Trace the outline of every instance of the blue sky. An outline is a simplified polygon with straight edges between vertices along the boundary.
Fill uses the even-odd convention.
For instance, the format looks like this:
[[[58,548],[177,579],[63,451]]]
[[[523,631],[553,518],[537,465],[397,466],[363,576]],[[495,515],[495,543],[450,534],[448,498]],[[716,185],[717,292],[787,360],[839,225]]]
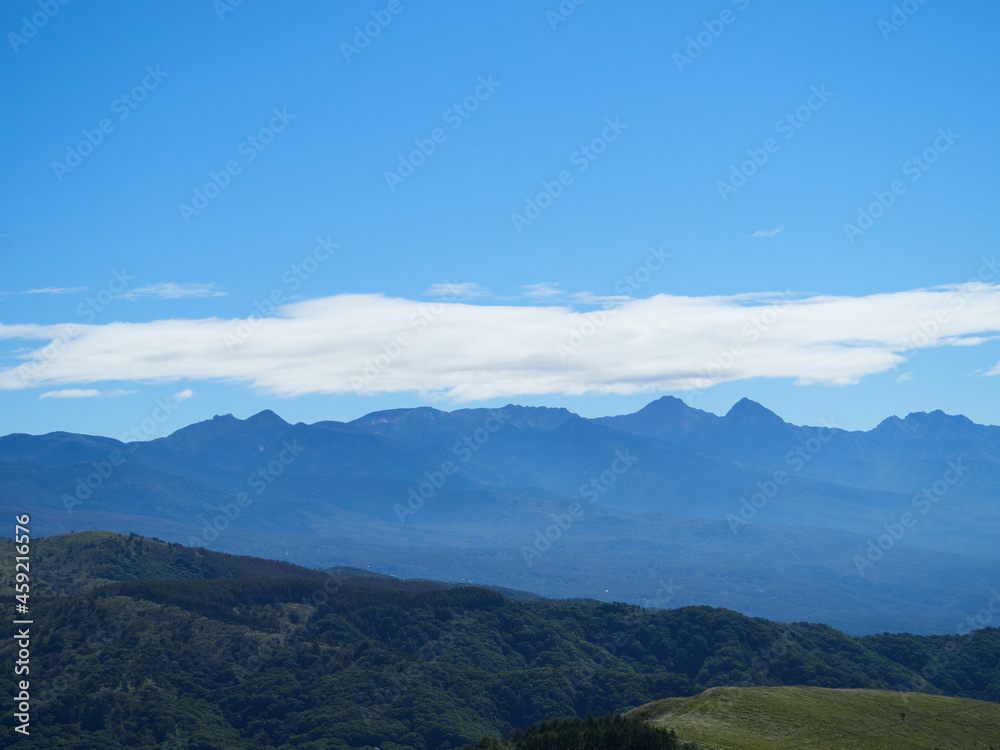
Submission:
[[[16,1],[0,7],[3,143],[0,217],[0,432],[78,431],[118,436],[146,420],[148,438],[223,412],[243,417],[269,407],[291,421],[353,418],[374,410],[431,403],[439,408],[516,403],[565,406],[587,416],[628,412],[667,392],[717,413],[747,395],[794,422],[869,428],[888,415],[939,409],[998,424],[1000,270],[997,266],[998,70],[994,33],[1000,10],[986,2],[778,4],[750,1],[529,3],[300,2],[50,3]]]

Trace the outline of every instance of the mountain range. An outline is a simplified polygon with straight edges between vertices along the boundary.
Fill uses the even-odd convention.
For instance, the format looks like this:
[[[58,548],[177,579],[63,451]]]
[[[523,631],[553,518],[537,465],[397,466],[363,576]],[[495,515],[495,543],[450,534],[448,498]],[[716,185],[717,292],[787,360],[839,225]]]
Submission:
[[[855,635],[879,632],[954,633],[986,612],[1000,583],[1000,429],[936,411],[886,419],[869,432],[789,424],[761,405],[744,398],[720,417],[666,395],[633,414],[588,420],[564,409],[515,406],[447,411],[425,407],[375,412],[353,421],[290,424],[269,410],[243,420],[228,414],[187,426],[162,439],[132,442],[61,432],[39,435],[13,434],[0,438],[0,509],[9,514],[30,512],[36,535],[99,529],[150,536],[186,545],[280,559],[311,567],[353,566],[391,575],[504,586],[554,597],[586,597],[664,607],[705,604],[781,621],[821,621]]]

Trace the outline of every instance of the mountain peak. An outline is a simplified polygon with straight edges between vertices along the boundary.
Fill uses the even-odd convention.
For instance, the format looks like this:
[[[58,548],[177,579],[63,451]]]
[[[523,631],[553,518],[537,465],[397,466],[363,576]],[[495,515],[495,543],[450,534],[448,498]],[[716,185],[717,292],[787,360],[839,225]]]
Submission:
[[[929,412],[910,412],[903,421],[908,422],[934,423],[938,424],[947,423],[955,423],[965,425],[973,425],[974,423],[967,417],[963,415],[949,415],[940,409]]]
[[[939,409],[930,412],[922,411],[909,412],[904,419],[894,417],[884,418],[872,432],[936,440],[951,438],[979,437],[983,428],[962,414],[947,414]]]
[[[369,431],[382,432],[388,429],[399,428],[422,430],[439,428],[442,422],[448,419],[449,414],[431,407],[421,406],[422,407],[400,408],[372,412],[349,422],[349,426]]]
[[[755,461],[762,466],[771,466],[780,461],[801,437],[803,428],[798,428],[786,422],[776,414],[760,404],[748,398],[742,398],[731,407],[724,417],[720,418],[692,446],[699,450]]]
[[[196,447],[206,449],[217,444],[228,444],[233,450],[238,451],[250,445],[254,450],[260,443],[269,443],[292,426],[271,410],[265,410],[245,419],[240,419],[231,414],[216,415],[210,420],[195,423],[179,429],[167,437],[158,439],[152,442],[161,444],[171,444],[189,449]]]
[[[516,405],[511,403],[504,406],[497,410],[500,414],[505,415],[508,423],[521,427],[526,427],[550,430],[556,429],[565,423],[580,416],[563,407],[554,407],[536,406],[528,407]]]
[[[641,411],[673,412],[690,410],[699,411],[687,405],[683,400],[671,395],[665,395],[647,404]]]
[[[685,444],[713,426],[720,418],[716,415],[689,406],[682,400],[673,396],[666,395],[651,402],[635,413],[617,416],[597,418],[593,421],[615,429],[679,444]]]
[[[896,416],[885,419],[875,428],[874,433],[904,435],[914,438],[925,438],[935,439],[977,436],[983,429],[964,415],[950,415],[939,409],[931,412],[912,412],[902,419]]]
[[[725,419],[729,422],[743,423],[752,422],[759,422],[763,421],[780,424],[785,424],[784,420],[776,414],[760,404],[748,398],[744,397],[739,400],[725,415]]]
[[[291,426],[273,411],[268,408],[249,417],[244,421],[255,426],[266,426],[270,427],[277,426]]]

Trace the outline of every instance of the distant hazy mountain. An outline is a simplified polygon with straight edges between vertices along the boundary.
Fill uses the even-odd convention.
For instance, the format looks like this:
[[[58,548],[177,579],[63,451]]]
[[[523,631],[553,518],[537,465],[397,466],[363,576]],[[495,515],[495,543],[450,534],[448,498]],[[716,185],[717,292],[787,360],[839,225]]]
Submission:
[[[513,406],[445,412],[426,407],[376,412],[351,422],[288,423],[269,410],[242,421],[229,414],[186,427],[163,439],[131,443],[68,433],[0,437],[0,509],[33,514],[38,534],[93,529],[140,533],[190,545],[272,557],[315,566],[351,565],[397,575],[472,581],[529,590],[551,596],[586,596],[660,605],[709,604],[781,620],[821,620],[854,633],[893,630],[953,632],[962,618],[978,614],[1000,577],[1000,428],[937,412],[888,418],[870,432],[789,424],[761,405],[744,398],[721,418],[666,396],[629,415],[587,420],[563,409]],[[677,585],[668,599],[656,593],[671,576]]]

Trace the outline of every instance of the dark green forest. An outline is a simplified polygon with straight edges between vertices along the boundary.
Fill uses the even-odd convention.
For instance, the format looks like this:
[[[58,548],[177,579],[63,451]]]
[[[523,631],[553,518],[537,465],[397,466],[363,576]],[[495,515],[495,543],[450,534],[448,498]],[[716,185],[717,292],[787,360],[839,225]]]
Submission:
[[[780,624],[706,606],[654,611],[623,604],[510,598],[488,589],[356,574],[342,570],[335,575],[275,562],[185,548],[135,536],[88,532],[40,540],[35,543],[32,654],[33,740],[39,748],[129,748],[303,748],[449,749],[507,736],[518,747],[557,747],[583,725],[551,723],[513,739],[513,733],[538,723],[619,712],[660,698],[692,695],[718,685],[797,685],[910,690],[1000,701],[1000,629],[985,629],[963,636],[882,635],[856,639],[819,624]],[[0,732],[0,746],[11,746],[17,739],[6,722]],[[650,747],[671,747],[665,739],[649,734]],[[0,656],[11,664],[12,644],[4,642]],[[5,606],[12,601],[9,582],[4,581]],[[603,726],[630,731],[631,723]]]
[[[517,730],[511,737],[501,741],[485,738],[474,746],[466,746],[472,750],[618,750],[623,747],[632,750],[698,750],[693,743],[681,743],[673,731],[655,727],[643,720],[634,717],[610,714],[600,718],[589,715],[583,719],[556,719],[534,725],[524,732]]]

